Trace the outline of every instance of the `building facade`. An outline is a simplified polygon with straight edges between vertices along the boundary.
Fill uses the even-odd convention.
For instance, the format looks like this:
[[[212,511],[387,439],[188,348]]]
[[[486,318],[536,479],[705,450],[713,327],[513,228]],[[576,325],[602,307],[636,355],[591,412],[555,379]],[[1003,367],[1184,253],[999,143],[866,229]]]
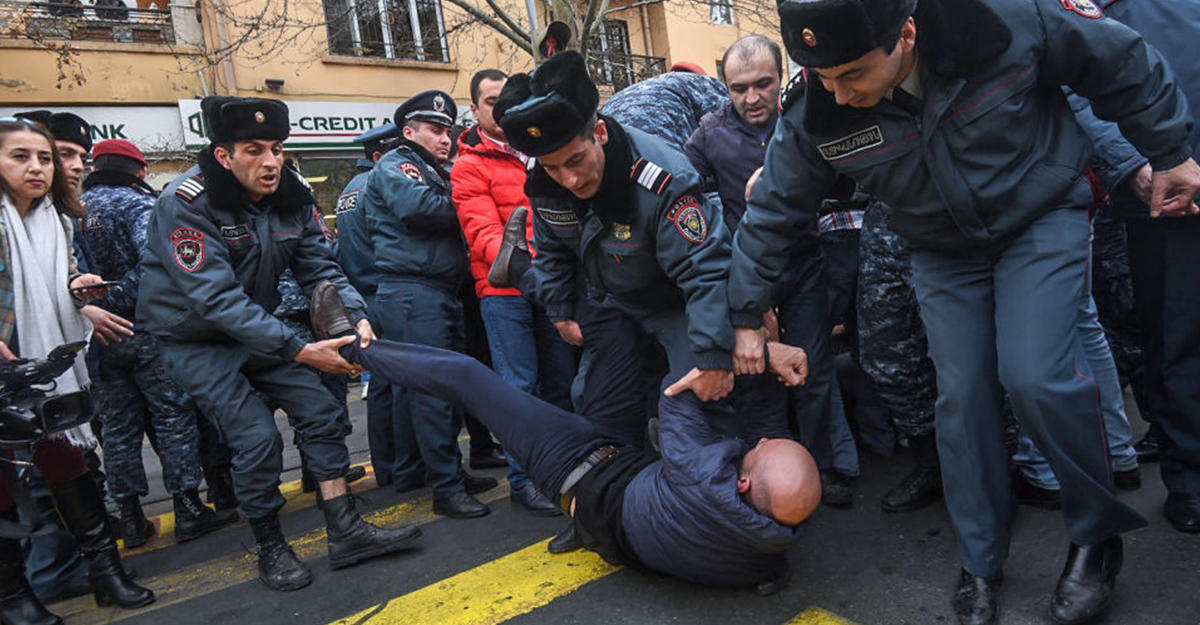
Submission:
[[[508,13],[502,17],[481,0],[175,0],[0,0],[0,116],[27,109],[72,110],[91,122],[94,139],[125,138],[141,147],[152,163],[152,184],[160,188],[194,160],[188,155],[205,144],[198,100],[207,95],[260,96],[285,100],[291,109],[292,136],[284,145],[313,185],[325,210],[351,176],[358,153],[351,139],[369,128],[389,121],[397,104],[424,89],[441,89],[455,96],[463,123],[470,122],[468,85],[473,72],[489,66],[512,72],[531,70],[533,57],[483,20],[528,28],[526,5],[518,0],[495,2]],[[723,49],[741,35],[758,32],[778,39],[777,18],[770,0],[613,0],[590,41],[591,72],[605,94],[667,70],[676,61],[693,61],[715,75]],[[543,24],[547,13],[540,0],[534,5]]]

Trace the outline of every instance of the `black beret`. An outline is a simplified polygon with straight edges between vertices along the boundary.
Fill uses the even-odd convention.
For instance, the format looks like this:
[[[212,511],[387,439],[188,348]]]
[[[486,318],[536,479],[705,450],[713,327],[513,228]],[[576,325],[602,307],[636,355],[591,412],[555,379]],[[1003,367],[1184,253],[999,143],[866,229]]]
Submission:
[[[532,156],[541,156],[560,149],[578,135],[596,112],[599,102],[599,92],[589,76],[583,57],[576,51],[565,51],[554,55],[529,76],[519,74],[510,78],[501,93],[493,112],[508,141],[515,149]]]
[[[778,6],[783,40],[791,58],[802,67],[827,68],[852,62],[867,54],[897,34],[904,21],[914,13],[917,0],[782,0]]]
[[[92,151],[93,143],[90,133],[90,126],[84,119],[70,112],[64,112],[52,113],[46,110],[38,110],[18,113],[14,116],[43,124],[57,141],[66,141],[78,144],[88,152]]]
[[[403,128],[407,121],[422,121],[440,124],[446,126],[452,126],[457,118],[457,109],[454,99],[448,94],[439,90],[427,90],[410,98],[397,108],[394,115],[394,122],[397,128]]]
[[[203,99],[201,105],[209,139],[215,143],[226,143],[241,140],[263,139],[284,141],[290,134],[289,110],[285,103],[277,100],[256,98],[245,98],[226,96],[211,96]]]

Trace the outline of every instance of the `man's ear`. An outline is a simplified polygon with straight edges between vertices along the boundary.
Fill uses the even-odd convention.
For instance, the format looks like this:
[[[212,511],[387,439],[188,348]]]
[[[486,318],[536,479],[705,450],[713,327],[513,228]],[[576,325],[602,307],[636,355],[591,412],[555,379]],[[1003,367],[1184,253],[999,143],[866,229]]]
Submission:
[[[607,127],[604,120],[597,120],[595,131],[596,142],[603,146],[607,144],[609,137]]]
[[[232,169],[232,155],[223,146],[217,146],[213,153],[215,158],[225,169],[230,170]]]
[[[751,482],[749,477],[741,473],[737,482],[737,490],[739,494],[744,494],[750,491],[751,486]]]

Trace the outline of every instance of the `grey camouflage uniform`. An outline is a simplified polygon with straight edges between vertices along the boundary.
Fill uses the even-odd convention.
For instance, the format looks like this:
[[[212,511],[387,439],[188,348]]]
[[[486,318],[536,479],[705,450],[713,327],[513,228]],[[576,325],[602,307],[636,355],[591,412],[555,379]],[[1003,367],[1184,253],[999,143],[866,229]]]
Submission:
[[[119,343],[98,346],[98,375],[93,382],[93,396],[101,423],[108,491],[113,499],[119,500],[149,494],[141,452],[143,436],[148,425],[152,425],[163,470],[164,487],[174,495],[199,488],[202,477],[198,446],[197,413],[190,397],[173,382],[167,373],[156,338],[147,333],[139,332]],[[114,182],[110,178],[89,176],[82,198],[89,209],[82,228],[85,239],[92,252],[92,272],[120,283],[109,289],[109,296],[96,303],[109,311],[133,320],[138,284],[138,260],[146,241],[146,226],[156,200],[145,188],[100,184],[96,181]]]

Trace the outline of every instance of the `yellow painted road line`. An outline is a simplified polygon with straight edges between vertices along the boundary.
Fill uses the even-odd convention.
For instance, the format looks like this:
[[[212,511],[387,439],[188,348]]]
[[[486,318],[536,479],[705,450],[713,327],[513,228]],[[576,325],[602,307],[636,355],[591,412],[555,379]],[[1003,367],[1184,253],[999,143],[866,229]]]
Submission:
[[[116,622],[219,591],[241,583],[257,579],[256,555],[252,553],[235,553],[156,577],[139,579],[138,582],[154,591],[157,597],[157,602],[140,609],[97,608],[90,595],[61,602],[49,606],[52,612],[61,616],[73,625],[97,625]],[[365,515],[366,520],[378,525],[395,527],[402,524],[419,525],[443,518],[433,513],[431,494]],[[327,555],[326,536],[323,528],[295,537],[289,537],[289,541],[300,560],[311,561]],[[502,482],[500,486],[475,497],[485,503],[505,498],[509,493],[508,482]],[[243,527],[246,538],[245,544],[248,549],[254,545],[248,531]]]
[[[124,549],[124,540],[117,540],[122,556],[127,557],[157,550],[177,544],[174,538],[175,520],[173,511],[148,518],[156,529],[156,534],[148,540],[146,544],[134,549]],[[280,514],[283,514],[315,505],[315,496],[311,493],[303,493],[299,479],[281,484],[280,490],[287,502]],[[367,472],[365,477],[350,485],[352,492],[358,493],[375,487],[373,467],[369,461],[352,466],[363,466]],[[236,523],[230,527],[237,527]]]
[[[329,625],[493,625],[532,611],[618,570],[590,551],[582,550],[560,555],[550,555],[546,548],[546,540],[397,598],[381,603]]]
[[[833,613],[817,607],[810,607],[796,617],[789,621],[786,625],[857,625]]]

